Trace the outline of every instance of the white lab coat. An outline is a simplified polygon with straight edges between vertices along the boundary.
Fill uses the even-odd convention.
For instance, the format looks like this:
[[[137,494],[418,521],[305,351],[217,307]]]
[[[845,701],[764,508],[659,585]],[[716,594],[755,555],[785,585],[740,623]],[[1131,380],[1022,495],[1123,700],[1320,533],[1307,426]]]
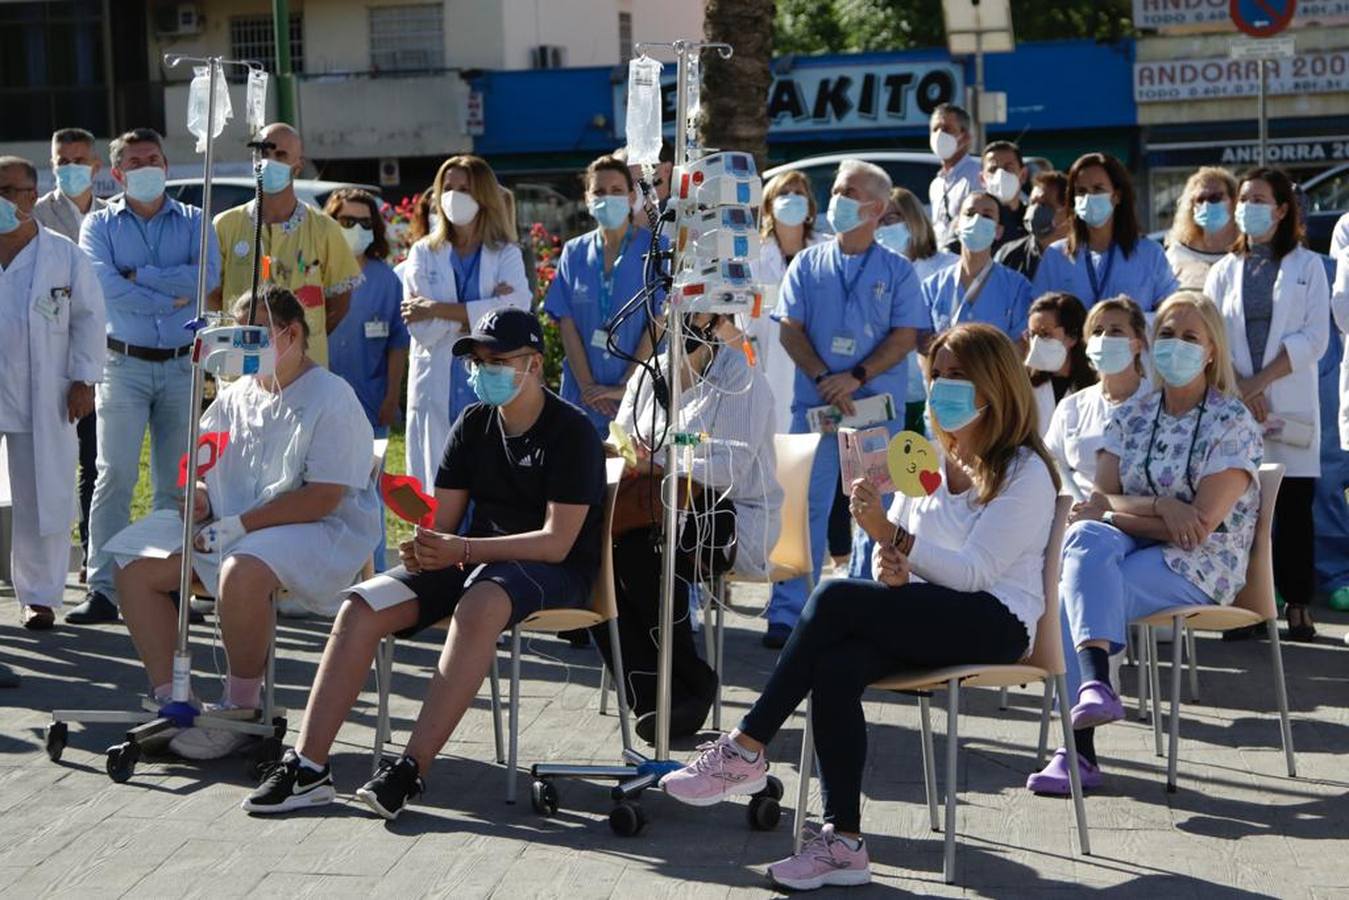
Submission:
[[[1052,380],[1047,380],[1041,384],[1033,387],[1033,397],[1036,404],[1038,433],[1042,440],[1047,436],[1058,401],[1055,400]]]
[[[44,536],[67,532],[76,513],[76,470],[78,443],[75,424],[68,421],[68,395],[72,382],[98,383],[102,380],[106,350],[106,315],[103,295],[88,258],[75,244],[55,232],[39,227],[36,238],[36,260],[29,296],[29,340],[32,425],[35,458],[44,462],[35,474],[38,493],[44,500],[38,511],[39,533]],[[61,295],[54,317],[43,315],[36,304]]]
[[[1340,369],[1339,394],[1339,432],[1341,448],[1349,452],[1349,259],[1342,255],[1337,262],[1336,278],[1332,295],[1332,310],[1336,324],[1344,339],[1344,347]]]
[[[1320,432],[1318,363],[1327,346],[1329,337],[1329,290],[1323,264],[1318,255],[1299,246],[1282,259],[1274,287],[1272,316],[1264,357],[1258,368],[1268,366],[1286,347],[1292,366],[1291,374],[1272,383],[1266,395],[1272,412],[1313,424],[1314,436],[1310,446],[1304,448],[1270,440],[1265,441],[1265,462],[1285,464],[1288,477],[1320,477]],[[1242,288],[1244,257],[1231,253],[1212,266],[1203,292],[1217,303],[1225,321],[1234,367],[1239,378],[1251,377],[1257,367],[1252,360],[1246,336]]]
[[[760,255],[755,268],[755,282],[764,286],[764,301],[761,316],[749,320],[746,330],[754,345],[757,358],[756,365],[764,374],[773,396],[773,425],[775,433],[788,433],[791,420],[791,407],[796,366],[780,343],[780,323],[769,314],[775,308],[788,263],[776,239],[770,236],[762,240]],[[812,246],[828,239],[828,235],[813,231],[805,246]]]
[[[453,341],[466,332],[460,325],[441,318],[412,323],[407,327],[412,337],[409,369],[406,438],[406,472],[417,477],[429,491],[434,481],[452,425],[449,414],[451,382],[455,375],[452,352]],[[484,243],[478,269],[481,300],[467,301],[468,320],[475,324],[490,311],[506,307],[529,310],[531,299],[520,247],[511,243],[495,249]],[[422,296],[440,302],[457,302],[457,290],[450,255],[454,251],[449,243],[434,249],[426,238],[412,246],[401,274],[405,297]],[[503,281],[513,287],[509,294],[494,296],[495,286]]]

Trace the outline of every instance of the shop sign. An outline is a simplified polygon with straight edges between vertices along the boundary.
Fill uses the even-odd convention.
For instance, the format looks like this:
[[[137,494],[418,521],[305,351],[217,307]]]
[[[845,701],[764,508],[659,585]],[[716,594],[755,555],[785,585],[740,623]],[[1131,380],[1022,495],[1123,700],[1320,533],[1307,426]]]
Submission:
[[[1146,149],[1147,163],[1150,168],[1184,166],[1219,165],[1238,169],[1258,164],[1258,146],[1256,141],[1226,141],[1222,142],[1193,142],[1149,144]],[[1301,138],[1270,141],[1267,146],[1269,164],[1286,167],[1313,166],[1349,161],[1349,136]]]
[[[1259,93],[1260,61],[1255,59],[1208,58],[1134,62],[1133,72],[1134,98],[1137,103],[1147,103],[1254,97]],[[1265,61],[1268,95],[1320,94],[1349,91],[1349,50],[1304,50],[1289,58]]]
[[[1232,18],[1231,0],[1133,0],[1133,23],[1137,29],[1150,30],[1201,25],[1210,27],[1204,30],[1220,31],[1237,30]],[[1349,18],[1349,0],[1298,0],[1291,27],[1296,28],[1314,23],[1324,25]]]

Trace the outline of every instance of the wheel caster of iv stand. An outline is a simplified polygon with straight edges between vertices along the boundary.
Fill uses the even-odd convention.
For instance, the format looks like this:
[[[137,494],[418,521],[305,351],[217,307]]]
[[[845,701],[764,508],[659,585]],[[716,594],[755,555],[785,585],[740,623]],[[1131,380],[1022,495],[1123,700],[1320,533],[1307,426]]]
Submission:
[[[559,793],[555,785],[548,781],[542,780],[537,780],[532,783],[531,794],[531,801],[534,811],[543,817],[550,817],[556,814],[560,804]]]
[[[106,772],[115,783],[125,783],[131,778],[135,771],[135,767],[140,757],[140,747],[133,742],[128,741],[108,748],[106,755]]]
[[[610,813],[609,820],[610,827],[614,834],[623,837],[631,837],[639,834],[647,822],[641,806],[637,801],[627,800],[618,803]]]
[[[777,801],[781,801],[784,795],[784,788],[780,779],[772,775],[766,776],[766,787],[757,796],[767,796]]]
[[[251,750],[248,768],[249,774],[255,779],[260,780],[269,765],[280,761],[283,753],[283,746],[280,738],[272,736],[263,739]]]
[[[68,724],[64,722],[53,722],[47,726],[45,737],[45,747],[49,759],[54,762],[59,762],[67,745],[68,733]]]
[[[780,822],[781,814],[781,808],[779,800],[765,793],[752,796],[747,807],[747,817],[750,828],[756,831],[773,831]]]

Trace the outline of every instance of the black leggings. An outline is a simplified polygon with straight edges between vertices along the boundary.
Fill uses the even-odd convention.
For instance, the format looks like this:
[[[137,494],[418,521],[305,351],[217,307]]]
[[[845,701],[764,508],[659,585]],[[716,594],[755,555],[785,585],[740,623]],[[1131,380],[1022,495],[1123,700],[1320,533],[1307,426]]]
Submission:
[[[866,725],[861,702],[862,693],[869,684],[900,669],[974,663],[1011,664],[1023,658],[1029,644],[1025,627],[997,598],[985,592],[965,593],[935,585],[914,583],[896,589],[872,581],[834,580],[819,587],[809,599],[765,689],[738,727],[742,732],[766,745],[807,695],[812,694],[812,725],[821,774],[825,819],[842,832],[859,832],[861,780],[866,754]]]
[[[852,547],[852,520],[849,504],[849,496],[843,492],[841,482],[835,485],[836,489],[828,517],[827,534],[828,550],[830,557],[846,557],[850,555]]]
[[[97,472],[97,462],[96,413],[92,412],[77,421],[77,434],[79,445],[79,464],[78,487],[80,512],[79,531],[83,555],[82,559],[87,565],[89,533],[88,528],[90,511]]]
[[[1284,479],[1280,487],[1273,517],[1272,547],[1273,553],[1273,571],[1276,587],[1286,603],[1294,605],[1305,605],[1311,602],[1315,589],[1315,538],[1313,530],[1313,507],[1316,479],[1307,477],[1289,477]]]

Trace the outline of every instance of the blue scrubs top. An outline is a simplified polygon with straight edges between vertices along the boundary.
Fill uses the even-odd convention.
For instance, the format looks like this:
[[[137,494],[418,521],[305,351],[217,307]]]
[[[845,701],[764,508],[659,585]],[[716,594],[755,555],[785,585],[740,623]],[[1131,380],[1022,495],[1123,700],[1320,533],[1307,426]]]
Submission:
[[[923,297],[930,319],[932,331],[941,332],[957,324],[976,322],[989,324],[1001,330],[1013,340],[1018,340],[1027,330],[1028,309],[1031,302],[1031,284],[1023,275],[995,261],[973,303],[962,303],[967,292],[960,284],[960,268],[958,264],[946,268],[928,277],[922,284]]]
[[[1179,283],[1160,244],[1146,237],[1141,237],[1127,258],[1116,243],[1104,254],[1090,254],[1082,247],[1075,257],[1069,257],[1067,249],[1067,239],[1056,241],[1044,253],[1032,284],[1034,297],[1038,297],[1047,292],[1060,291],[1075,295],[1088,310],[1098,301],[1124,295],[1134,300],[1144,312],[1151,312],[1167,297],[1179,289]]]
[[[481,289],[479,269],[482,253],[481,244],[474,253],[464,258],[451,248],[449,256],[456,284],[456,300],[461,303],[484,299]],[[467,358],[457,358],[452,362],[455,369],[451,382],[449,417],[451,422],[456,421],[464,408],[471,404],[479,402],[477,396],[469,385],[469,374]],[[472,331],[473,322],[464,331]]]
[[[347,381],[355,392],[378,438],[387,437],[388,429],[378,423],[379,410],[388,389],[388,351],[409,348],[410,336],[400,314],[402,287],[398,277],[387,264],[379,260],[367,260],[363,270],[364,280],[353,290],[349,311],[329,336],[329,369]]]
[[[931,327],[917,277],[909,260],[876,244],[861,254],[843,255],[837,240],[830,240],[806,248],[794,257],[784,277],[778,305],[772,314],[775,321],[789,318],[802,324],[815,352],[832,373],[847,372],[870,356],[894,328],[908,327],[923,330]],[[857,399],[889,392],[897,409],[903,406],[907,391],[907,365],[905,360],[885,372],[869,373],[869,380],[854,394]],[[795,417],[810,408],[824,405],[810,376],[798,368],[795,374],[792,408]]]
[[[555,320],[572,319],[585,350],[592,376],[598,384],[616,385],[622,383],[630,362],[598,345],[603,337],[602,331],[610,318],[644,287],[644,256],[651,246],[652,234],[649,230],[632,227],[627,243],[612,272],[612,289],[607,291],[603,274],[604,259],[602,231],[598,229],[570,240],[562,248],[556,274],[545,296],[543,310]],[[560,395],[586,412],[601,435],[607,436],[609,419],[583,403],[581,392],[569,363],[564,360]],[[646,311],[640,311],[626,318],[615,334],[617,347],[634,356],[648,322]],[[663,294],[658,294],[653,306],[658,312],[663,302]]]

